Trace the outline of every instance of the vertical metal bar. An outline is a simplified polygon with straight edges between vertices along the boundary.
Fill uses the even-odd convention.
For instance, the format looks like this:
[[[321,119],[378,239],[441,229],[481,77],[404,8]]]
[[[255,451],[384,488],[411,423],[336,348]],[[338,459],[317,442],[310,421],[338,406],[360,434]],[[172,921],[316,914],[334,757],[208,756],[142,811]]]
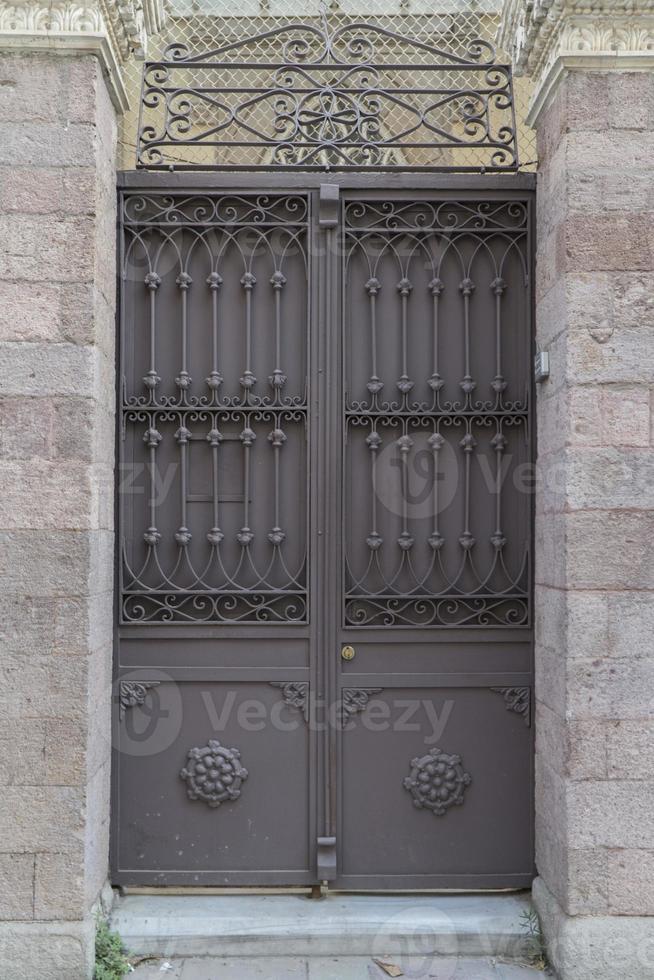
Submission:
[[[429,286],[432,296],[432,372],[428,382],[433,394],[433,408],[436,409],[440,402],[440,391],[443,385],[439,370],[439,306],[440,296],[444,290],[444,285],[440,278],[436,277],[430,281]]]
[[[212,341],[211,348],[212,352],[211,369],[210,373],[206,380],[207,384],[212,392],[214,404],[215,403],[218,389],[222,383],[222,377],[219,370],[218,335],[218,292],[223,282],[222,277],[215,271],[208,276],[206,281],[211,293],[212,327]]]

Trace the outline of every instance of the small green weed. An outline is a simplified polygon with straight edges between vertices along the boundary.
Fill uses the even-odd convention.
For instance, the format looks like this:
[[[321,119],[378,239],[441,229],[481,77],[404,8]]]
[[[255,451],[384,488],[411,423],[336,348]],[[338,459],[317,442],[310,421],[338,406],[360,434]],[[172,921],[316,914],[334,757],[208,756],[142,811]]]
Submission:
[[[119,933],[111,932],[105,920],[99,920],[96,933],[96,952],[94,980],[121,980],[130,970],[130,965],[125,955]]]
[[[527,935],[527,958],[529,963],[533,968],[541,970],[549,970],[549,964],[545,944],[538,915],[534,908],[530,908],[522,912],[520,918],[521,924]]]

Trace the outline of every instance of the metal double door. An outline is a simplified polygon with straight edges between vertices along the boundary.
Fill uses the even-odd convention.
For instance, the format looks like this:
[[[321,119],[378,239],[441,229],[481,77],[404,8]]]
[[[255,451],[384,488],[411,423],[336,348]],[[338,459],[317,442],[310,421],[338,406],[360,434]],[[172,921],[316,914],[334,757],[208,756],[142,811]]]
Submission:
[[[120,191],[120,322],[117,618],[114,699],[113,873],[116,884],[307,885],[323,882],[342,889],[525,887],[532,879],[532,857],[531,408],[531,193],[518,179],[452,180],[438,191],[418,177],[379,188],[369,180],[272,182],[208,186],[193,180],[128,174]]]

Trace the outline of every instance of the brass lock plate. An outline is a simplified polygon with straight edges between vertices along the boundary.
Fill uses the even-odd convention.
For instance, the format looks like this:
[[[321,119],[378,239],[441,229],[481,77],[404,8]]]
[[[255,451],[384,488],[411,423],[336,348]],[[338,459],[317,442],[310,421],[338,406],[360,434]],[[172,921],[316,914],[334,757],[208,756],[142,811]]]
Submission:
[[[342,646],[341,656],[344,661],[351,661],[355,655],[355,651],[353,646],[349,645]]]

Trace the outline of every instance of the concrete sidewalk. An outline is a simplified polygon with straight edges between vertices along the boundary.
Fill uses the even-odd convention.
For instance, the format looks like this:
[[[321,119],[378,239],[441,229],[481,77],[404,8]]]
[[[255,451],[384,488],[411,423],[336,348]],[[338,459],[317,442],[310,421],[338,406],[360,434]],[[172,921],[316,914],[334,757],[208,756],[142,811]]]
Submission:
[[[399,968],[402,973],[386,972],[368,956],[352,957],[263,957],[253,958],[231,957],[224,959],[209,957],[148,961],[137,966],[132,976],[137,980],[384,980],[393,975],[411,980],[536,980],[547,977],[545,973],[531,968],[490,958],[408,957],[397,956],[384,958],[385,964]]]

